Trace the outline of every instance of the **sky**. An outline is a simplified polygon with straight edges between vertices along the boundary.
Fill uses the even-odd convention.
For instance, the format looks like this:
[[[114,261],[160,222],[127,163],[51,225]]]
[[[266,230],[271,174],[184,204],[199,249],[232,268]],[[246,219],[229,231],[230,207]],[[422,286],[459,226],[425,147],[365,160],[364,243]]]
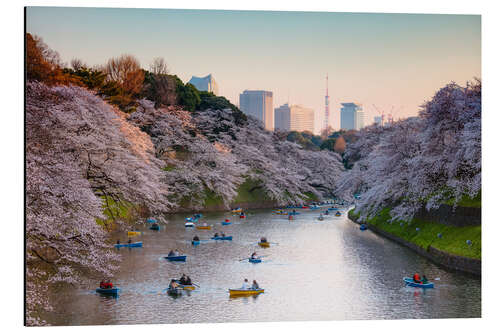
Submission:
[[[330,121],[334,129],[339,127],[340,103],[349,102],[361,103],[366,114],[367,124],[372,123],[379,110],[388,113],[392,111],[395,119],[417,115],[420,105],[431,98],[438,89],[453,81],[462,85],[476,77],[481,78],[481,17],[476,15],[399,14],[311,12],[245,11],[93,8],[49,7],[27,7],[26,32],[38,35],[68,63],[74,58],[81,59],[90,66],[104,64],[109,58],[132,53],[146,70],[154,57],[164,57],[171,72],[186,82],[193,76],[213,75],[219,86],[219,93],[238,106],[240,93],[246,89],[273,91],[273,101],[275,108],[284,103],[299,104],[315,109],[316,133],[320,130],[324,121],[325,77],[329,75]]]

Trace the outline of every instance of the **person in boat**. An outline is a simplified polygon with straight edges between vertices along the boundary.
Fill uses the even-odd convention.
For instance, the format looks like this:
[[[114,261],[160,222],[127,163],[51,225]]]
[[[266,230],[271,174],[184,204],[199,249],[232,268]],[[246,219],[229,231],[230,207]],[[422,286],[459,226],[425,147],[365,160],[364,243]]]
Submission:
[[[428,280],[426,276],[424,275],[423,274],[422,280],[422,284],[427,284],[428,282]]]
[[[186,274],[185,276],[184,272],[179,280],[179,283],[183,285],[184,285],[188,284],[186,283],[187,281]]]
[[[327,211],[329,210],[325,211],[325,215],[329,215],[329,211]]]
[[[129,245],[130,243],[131,245],[132,241],[129,237],[128,242]]]
[[[250,289],[250,286],[248,282],[248,279],[244,279],[244,281],[241,288],[242,289],[247,290],[245,289]]]
[[[260,289],[258,284],[256,280],[253,280],[252,287],[252,289],[257,290],[255,289]]]
[[[178,288],[179,286],[179,285],[173,278],[169,284],[169,287],[167,287],[171,290],[174,290]]]
[[[222,232],[221,237],[225,237],[225,233],[223,233]]]
[[[178,250],[179,249],[175,249],[174,254],[174,256],[179,256],[180,254]]]
[[[186,283],[184,284],[188,285],[192,285],[192,281],[190,277],[188,276],[186,276]]]
[[[116,243],[117,244],[121,244],[119,238]]]
[[[220,234],[216,233],[215,232],[214,237],[219,237],[219,235]]]
[[[418,273],[415,273],[413,276],[413,281],[417,283],[422,283],[420,276]]]
[[[260,242],[263,243],[267,243],[267,238],[265,237],[261,237]]]
[[[100,288],[103,289],[105,288],[105,280],[101,280],[100,284]]]
[[[168,253],[169,258],[171,256],[175,256],[175,252],[173,250],[169,250],[171,251]]]
[[[199,237],[195,235],[193,238],[193,241],[200,241]]]
[[[252,253],[250,258],[253,259],[257,259],[257,254],[258,253],[254,252]]]

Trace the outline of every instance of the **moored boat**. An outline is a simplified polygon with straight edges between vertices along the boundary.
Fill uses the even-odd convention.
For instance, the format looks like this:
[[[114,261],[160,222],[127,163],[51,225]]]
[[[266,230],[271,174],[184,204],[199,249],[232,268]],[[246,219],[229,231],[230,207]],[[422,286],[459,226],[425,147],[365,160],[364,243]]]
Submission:
[[[270,243],[268,242],[259,242],[258,245],[264,248],[270,247]]]
[[[113,245],[116,247],[114,248],[129,247],[142,247],[143,243],[141,242],[137,242],[133,243],[129,243],[117,244]]]
[[[229,292],[230,296],[248,296],[255,295],[259,294],[264,293],[264,289],[229,289]]]
[[[434,288],[434,284],[432,282],[424,283],[426,284],[416,282],[411,278],[407,277],[403,278],[403,279],[407,286],[422,288],[426,289],[427,288]]]
[[[365,224],[361,224],[360,226],[360,230],[365,231],[363,230],[367,230],[367,226]]]
[[[142,234],[142,232],[140,231],[128,231],[127,234],[129,236],[137,236]]]
[[[192,222],[186,222],[185,225],[185,227],[193,227],[196,225]]]

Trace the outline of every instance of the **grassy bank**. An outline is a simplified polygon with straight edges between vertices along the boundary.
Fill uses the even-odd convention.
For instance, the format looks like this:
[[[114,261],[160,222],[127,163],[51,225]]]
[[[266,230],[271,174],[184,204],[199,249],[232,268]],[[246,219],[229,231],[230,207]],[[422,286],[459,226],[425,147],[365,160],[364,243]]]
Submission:
[[[433,222],[415,219],[409,222],[400,221],[389,223],[390,217],[389,213],[390,209],[386,208],[381,211],[377,216],[366,221],[365,222],[414,244],[426,249],[430,246],[448,253],[476,259],[481,259],[481,226],[454,227]],[[352,209],[349,213],[349,218],[355,220],[360,217]],[[466,240],[471,240],[473,245],[467,245]],[[442,234],[442,238],[438,238],[438,234]]]

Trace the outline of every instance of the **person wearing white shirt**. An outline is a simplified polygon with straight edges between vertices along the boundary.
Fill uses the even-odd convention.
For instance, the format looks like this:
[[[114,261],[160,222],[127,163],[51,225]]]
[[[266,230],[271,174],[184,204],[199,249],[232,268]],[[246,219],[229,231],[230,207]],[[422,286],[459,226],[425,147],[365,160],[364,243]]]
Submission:
[[[245,289],[250,289],[250,286],[247,279],[244,279],[243,285],[242,285],[241,289],[247,290]]]

